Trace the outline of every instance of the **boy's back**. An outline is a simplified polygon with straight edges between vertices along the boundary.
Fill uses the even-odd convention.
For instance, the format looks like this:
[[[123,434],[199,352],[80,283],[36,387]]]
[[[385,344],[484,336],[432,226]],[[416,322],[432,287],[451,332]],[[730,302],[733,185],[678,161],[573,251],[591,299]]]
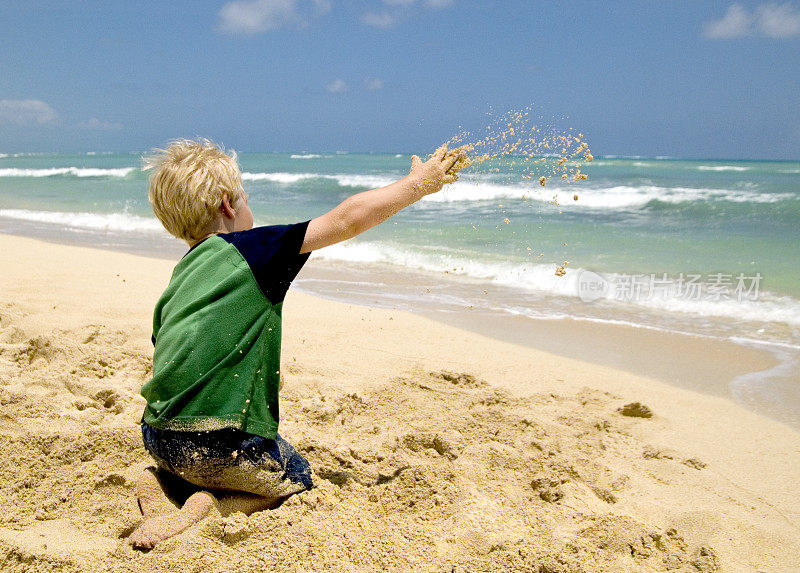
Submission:
[[[309,254],[299,254],[308,222],[293,225],[266,227],[212,236],[195,245],[176,266],[169,285],[157,303],[154,314],[153,339],[155,346],[152,378],[140,391],[148,402],[143,420],[152,427],[176,430],[209,430],[230,427],[274,439],[278,428],[278,392],[280,371],[280,343],[282,302],[291,282],[307,259]]]

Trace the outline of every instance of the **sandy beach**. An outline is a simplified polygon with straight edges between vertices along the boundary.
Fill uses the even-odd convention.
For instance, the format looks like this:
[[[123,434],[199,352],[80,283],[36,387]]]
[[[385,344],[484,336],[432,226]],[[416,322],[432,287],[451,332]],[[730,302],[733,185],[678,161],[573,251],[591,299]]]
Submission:
[[[797,571],[800,560],[800,434],[788,426],[746,410],[710,390],[651,377],[486,336],[414,314],[342,303],[290,291],[284,310],[281,433],[312,463],[318,488],[290,499],[277,509],[253,514],[214,515],[146,553],[130,549],[125,538],[140,520],[133,491],[136,475],[151,462],[142,446],[138,424],[144,403],[137,391],[150,372],[152,306],[169,279],[173,261],[0,235],[0,395],[3,450],[0,489],[0,568],[12,571],[533,571],[541,573],[595,571]],[[678,371],[713,370],[698,347]]]

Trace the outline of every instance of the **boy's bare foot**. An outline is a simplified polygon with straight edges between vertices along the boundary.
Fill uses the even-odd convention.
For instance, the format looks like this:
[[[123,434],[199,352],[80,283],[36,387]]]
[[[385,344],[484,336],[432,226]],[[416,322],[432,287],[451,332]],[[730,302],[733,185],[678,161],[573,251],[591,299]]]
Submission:
[[[161,484],[156,475],[156,469],[153,467],[148,467],[138,477],[136,486],[137,492],[137,501],[141,512],[145,518],[150,518],[159,515],[163,515],[177,512],[177,508],[168,498],[165,493]]]
[[[180,510],[169,515],[146,517],[145,521],[129,536],[128,543],[134,547],[144,549],[151,549],[158,543],[180,533],[192,525],[204,518],[216,503],[214,496],[208,492],[202,491],[192,494]]]

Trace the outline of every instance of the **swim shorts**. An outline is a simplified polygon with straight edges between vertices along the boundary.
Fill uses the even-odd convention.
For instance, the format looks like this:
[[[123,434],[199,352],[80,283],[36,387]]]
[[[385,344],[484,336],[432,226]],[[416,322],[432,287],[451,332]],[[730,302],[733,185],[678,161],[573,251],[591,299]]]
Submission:
[[[274,440],[232,428],[198,432],[156,429],[142,421],[141,425],[144,445],[160,468],[200,488],[225,492],[241,492],[253,494],[274,500],[280,500],[294,494],[313,488],[312,471],[309,462],[278,434]]]

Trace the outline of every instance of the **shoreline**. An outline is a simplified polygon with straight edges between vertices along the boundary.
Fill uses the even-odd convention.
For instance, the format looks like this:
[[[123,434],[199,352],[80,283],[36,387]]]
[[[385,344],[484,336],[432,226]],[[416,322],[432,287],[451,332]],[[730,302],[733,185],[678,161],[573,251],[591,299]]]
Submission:
[[[402,272],[387,265],[375,264],[364,266],[315,259],[313,253],[293,284],[292,289],[335,301],[418,314],[451,326],[565,357],[623,370],[683,388],[725,398],[745,408],[787,425],[800,434],[800,370],[792,367],[797,361],[796,353],[787,353],[769,342],[759,346],[747,341],[737,341],[697,334],[655,329],[643,325],[609,324],[575,318],[541,319],[464,306],[443,305],[434,297],[429,303],[419,294],[435,285],[444,292],[453,285],[432,273],[410,271]],[[120,252],[177,262],[185,251],[183,244],[166,236],[149,241],[120,234],[120,242],[110,245],[97,245],[96,235],[89,233],[66,233],[60,241],[37,224],[22,224],[12,236],[26,236],[47,242]],[[389,292],[404,289],[404,297],[384,296],[379,290],[388,285]],[[474,288],[468,294],[478,301],[480,289]],[[0,236],[9,231],[0,224]],[[773,372],[775,379],[766,377]]]
[[[411,294],[435,289],[436,280],[443,280],[428,273],[401,272],[376,265],[367,269],[311,260],[301,272],[292,288],[331,300],[398,310],[420,315],[457,328],[564,357],[623,370],[632,374],[658,380],[676,387],[725,398],[745,408],[785,424],[800,434],[800,372],[792,367],[797,361],[796,353],[785,351],[779,346],[769,343],[758,346],[749,341],[740,341],[636,325],[603,323],[571,317],[550,319],[516,316],[483,308],[458,305],[439,305],[441,298],[425,303],[425,297],[416,297],[410,304]],[[383,297],[379,288],[387,284],[391,290],[402,284],[404,296],[398,298]],[[479,301],[484,284],[472,288],[471,299]],[[775,373],[775,379],[767,378],[767,373]],[[365,284],[361,290],[352,286]],[[785,396],[784,400],[776,400],[776,396]],[[305,286],[314,281],[315,287]]]
[[[5,271],[0,296],[0,385],[4,456],[0,461],[0,500],[8,509],[0,518],[0,563],[63,564],[85,571],[176,571],[190,562],[205,569],[294,571],[299,563],[307,570],[482,570],[642,571],[684,567],[709,572],[743,567],[755,571],[787,570],[800,560],[800,501],[787,494],[786,484],[800,481],[800,435],[784,425],[744,409],[728,399],[670,385],[661,381],[477,334],[413,313],[332,301],[291,290],[285,304],[282,365],[287,380],[281,395],[281,432],[313,465],[318,486],[271,511],[226,516],[212,515],[149,554],[132,551],[124,538],[139,519],[133,494],[136,475],[149,463],[137,425],[143,405],[137,390],[149,375],[151,307],[168,282],[174,261],[0,235],[0,263]],[[630,417],[620,412],[633,401],[651,408],[652,418]]]

